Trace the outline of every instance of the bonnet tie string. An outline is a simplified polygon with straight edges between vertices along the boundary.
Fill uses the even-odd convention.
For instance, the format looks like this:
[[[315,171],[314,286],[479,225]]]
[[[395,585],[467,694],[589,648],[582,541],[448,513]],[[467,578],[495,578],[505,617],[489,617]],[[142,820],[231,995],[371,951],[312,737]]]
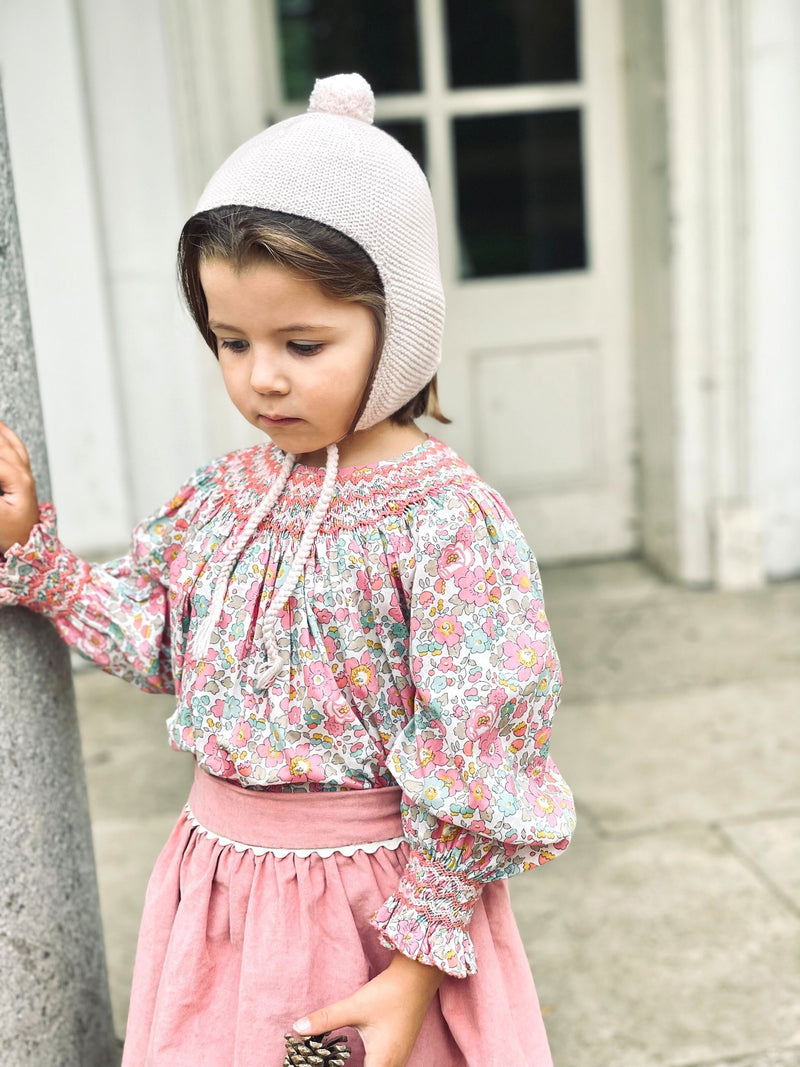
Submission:
[[[330,443],[327,447],[326,472],[319,498],[312,513],[289,572],[280,587],[274,591],[271,601],[262,621],[262,630],[268,658],[257,667],[256,676],[259,685],[266,689],[281,671],[283,664],[278,647],[276,633],[279,616],[298,584],[301,573],[310,554],[320,527],[333,498],[338,468],[338,446]]]
[[[265,515],[270,511],[281,494],[289,478],[296,459],[295,455],[287,452],[278,476],[266,496],[257,507],[231,546],[225,551],[214,586],[213,600],[208,613],[198,629],[195,641],[195,656],[200,661],[210,648],[212,638],[224,606],[229,580],[241,552],[255,532]]]

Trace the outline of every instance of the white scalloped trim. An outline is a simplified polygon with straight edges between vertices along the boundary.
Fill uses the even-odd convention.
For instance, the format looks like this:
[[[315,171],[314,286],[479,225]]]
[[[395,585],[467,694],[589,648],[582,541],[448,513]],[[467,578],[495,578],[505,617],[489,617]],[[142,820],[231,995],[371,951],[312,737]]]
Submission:
[[[382,847],[395,850],[407,840],[401,837],[381,841],[323,848],[306,848],[298,849],[257,846],[235,841],[218,835],[201,824],[187,804],[184,809],[188,819],[197,830],[224,846],[231,846],[238,852],[251,851],[255,855],[272,854],[279,858],[291,855],[303,858],[313,855],[325,857],[338,853],[351,856],[360,850],[372,854]]]

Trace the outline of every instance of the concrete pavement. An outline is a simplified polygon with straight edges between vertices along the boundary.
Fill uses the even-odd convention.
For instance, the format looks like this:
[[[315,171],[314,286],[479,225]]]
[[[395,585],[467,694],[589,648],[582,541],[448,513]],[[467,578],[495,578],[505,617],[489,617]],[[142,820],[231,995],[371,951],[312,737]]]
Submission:
[[[580,825],[570,849],[554,863],[511,881],[512,897],[543,1006],[556,1067],[800,1067],[800,581],[777,583],[755,593],[689,591],[664,583],[636,560],[543,570],[545,601],[564,670],[564,693],[554,729],[552,753],[575,793]],[[192,773],[191,759],[168,748],[163,724],[173,700],[146,695],[93,669],[78,672],[76,680],[117,1033],[123,1034],[136,934],[148,873],[185,800]]]

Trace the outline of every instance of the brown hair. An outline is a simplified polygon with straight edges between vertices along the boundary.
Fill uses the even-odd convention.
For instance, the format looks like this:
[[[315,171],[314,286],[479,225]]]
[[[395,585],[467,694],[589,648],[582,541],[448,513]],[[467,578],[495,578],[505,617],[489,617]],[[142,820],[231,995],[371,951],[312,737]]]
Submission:
[[[326,296],[360,304],[371,310],[375,326],[375,348],[371,372],[351,429],[355,428],[366,406],[378,366],[386,332],[386,301],[380,276],[372,260],[359,244],[335,229],[310,219],[261,208],[230,206],[200,212],[190,218],[181,231],[178,249],[178,278],[188,309],[207,345],[218,359],[216,338],[208,324],[208,306],[200,280],[199,268],[204,261],[214,258],[229,260],[237,271],[259,262],[275,263],[294,271],[317,284]],[[413,399],[390,416],[392,422],[405,426],[425,414],[443,423],[450,423],[439,407],[436,375]]]

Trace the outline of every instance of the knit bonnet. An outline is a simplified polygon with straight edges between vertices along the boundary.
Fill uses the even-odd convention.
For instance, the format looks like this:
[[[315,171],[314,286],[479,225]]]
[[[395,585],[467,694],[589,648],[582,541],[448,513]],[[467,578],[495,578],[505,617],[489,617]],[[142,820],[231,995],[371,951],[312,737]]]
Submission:
[[[366,430],[396,412],[431,381],[440,362],[444,307],[433,202],[425,175],[410,153],[385,132],[372,125],[375,99],[368,83],[359,74],[342,74],[316,81],[307,112],[269,127],[240,146],[215,172],[200,197],[196,212],[229,206],[251,206],[304,217],[331,226],[356,242],[372,258],[383,285],[386,307],[385,339],[371,389],[356,430]],[[294,590],[335,491],[339,449],[330,442],[322,490],[286,578],[275,592],[255,637],[267,654],[256,676],[263,687],[269,685],[282,670],[275,632],[282,609]],[[225,553],[210,609],[198,633],[201,654],[208,648],[224,604],[227,582],[239,555],[279,497],[290,476],[296,457],[287,452],[278,476],[244,528]]]

